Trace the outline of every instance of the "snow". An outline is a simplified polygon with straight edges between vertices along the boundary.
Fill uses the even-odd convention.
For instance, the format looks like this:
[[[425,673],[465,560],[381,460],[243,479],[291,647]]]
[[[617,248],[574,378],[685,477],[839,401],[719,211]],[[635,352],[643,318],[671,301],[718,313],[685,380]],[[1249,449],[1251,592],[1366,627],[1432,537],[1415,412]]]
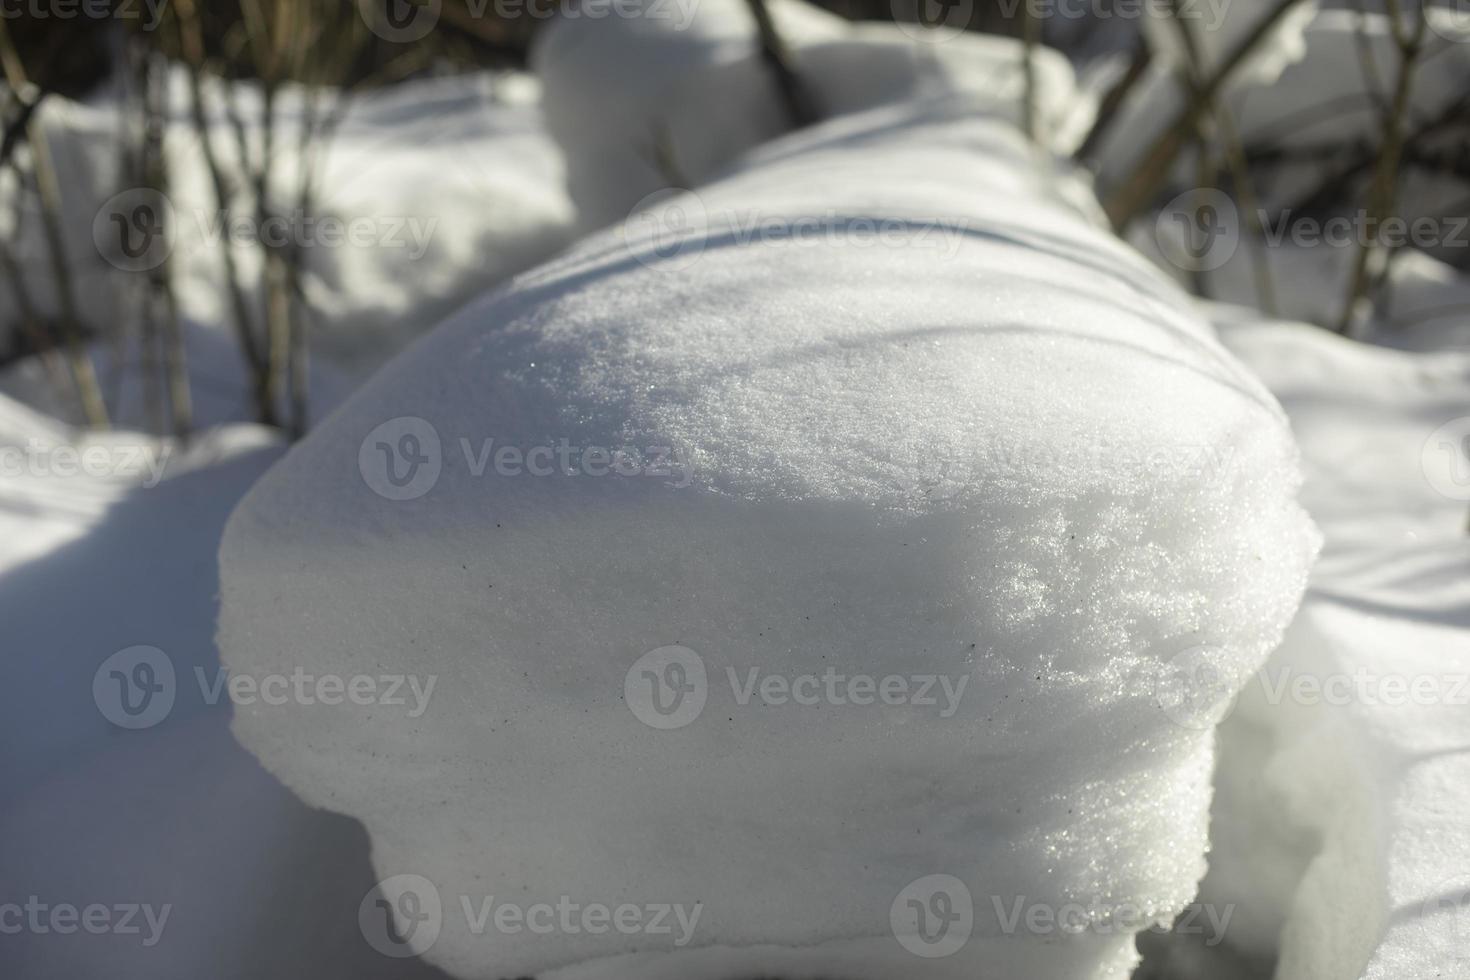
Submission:
[[[152,946],[139,935],[0,935],[0,973],[13,977],[238,978],[537,976],[543,980],[955,976],[1122,979],[1136,962],[1131,935],[1194,900],[1207,936],[1140,934],[1147,980],[1377,980],[1470,975],[1470,733],[1459,679],[1470,674],[1465,471],[1445,450],[1470,429],[1469,279],[1429,255],[1399,254],[1382,316],[1356,342],[1261,315],[1246,246],[1200,278],[1216,300],[1199,307],[1106,232],[1087,183],[1018,138],[1019,56],[1012,43],[968,35],[910,45],[907,25],[851,25],[793,2],[772,5],[829,123],[789,138],[743,2],[706,0],[657,17],[569,22],[542,33],[548,134],[526,75],[422,79],[358,97],[327,158],[324,206],[344,218],[428,217],[427,250],[346,247],[312,252],[314,422],[460,302],[553,254],[579,229],[613,228],[451,319],[292,451],[242,506],[214,571],[226,514],[284,451],[264,429],[227,424],[251,415],[220,296],[218,245],[198,240],[197,202],[210,201],[176,78],[168,145],[188,237],[175,251],[198,424],[191,445],[155,438],[136,336],[90,345],[122,431],[82,434],[33,359],[0,373],[0,619],[8,629],[0,734],[0,901],[141,903],[166,917]],[[1228,98],[1247,140],[1336,155],[1375,138],[1359,44],[1389,76],[1395,60],[1381,17],[1330,8],[1294,21]],[[114,191],[115,99],[47,104],[86,322],[111,324],[136,279],[107,266],[89,232]],[[230,703],[214,638],[222,580],[226,661],[236,677],[408,675],[404,705]],[[564,896],[583,906],[673,906],[671,933],[473,934],[472,917]],[[1286,320],[1336,323],[1353,248],[1268,248]],[[1163,57],[1103,153],[1105,185],[1178,105],[1177,37],[1153,33]],[[175,683],[165,717],[122,718],[108,697],[110,673],[154,647]],[[1414,95],[1418,119],[1465,91],[1470,51],[1437,19]],[[1093,109],[1061,59],[1039,60],[1050,152],[1069,154]],[[378,898],[403,899],[406,875],[430,879],[440,918],[404,948],[385,933]],[[933,704],[858,704],[842,678],[935,679]],[[1326,537],[1299,613],[1277,647],[1310,551],[1285,420],[1302,449],[1302,503]],[[581,475],[540,477],[493,454],[564,441]],[[647,677],[698,664],[704,693],[660,715]],[[1256,190],[1273,206],[1292,202],[1319,176],[1312,163],[1282,167]],[[1405,186],[1404,214],[1445,214],[1447,185],[1418,171]],[[34,213],[16,231],[0,218],[51,309]],[[964,948],[944,958],[918,934],[950,902]],[[1264,7],[1222,5],[1226,30],[1198,32],[1213,59]],[[301,93],[282,94],[282,186],[289,192]],[[1004,924],[1012,908],[1058,914],[1073,907],[1081,930]],[[1198,282],[1161,260],[1158,224],[1146,215],[1133,241],[1182,284]],[[584,479],[617,448],[639,450],[635,476]],[[1422,703],[1394,703],[1397,682],[1429,684]],[[233,92],[253,128],[256,94]]]
[[[1328,980],[1461,975],[1467,966],[1466,923],[1470,834],[1466,831],[1470,650],[1464,641],[1470,615],[1465,536],[1467,495],[1441,465],[1432,433],[1464,416],[1470,384],[1470,353],[1460,350],[1395,351],[1346,341],[1314,327],[1274,322],[1223,307],[1216,314],[1226,344],[1262,375],[1288,411],[1304,452],[1304,501],[1325,533],[1325,547],[1299,618],[1259,678],[1248,685],[1235,713],[1223,726],[1211,865],[1200,900],[1235,904],[1240,910],[1230,942],[1259,955],[1280,957],[1276,976]]]
[[[303,799],[359,817],[369,830],[380,875],[427,878],[442,902],[441,928],[418,938],[426,957],[459,975],[491,977],[579,969],[640,977],[656,953],[662,970],[713,976],[741,967],[868,976],[974,974],[1124,977],[1134,962],[1131,934],[1185,905],[1203,869],[1212,744],[1209,724],[1168,694],[1204,664],[1242,682],[1275,645],[1298,599],[1316,538],[1295,500],[1295,454],[1276,403],[1215,341],[1179,290],[1068,202],[1014,128],[957,99],[850,115],[767,147],[727,178],[665,202],[460,313],[375,378],[254,488],[232,518],[221,551],[221,652],[235,674],[287,674],[304,661],[344,675],[385,671],[439,681],[422,719],[379,707],[254,705],[236,711],[236,736]],[[477,934],[459,904],[489,895],[520,902],[670,903],[702,911],[687,950],[660,936]],[[968,678],[951,711],[745,702],[725,684],[754,677],[845,675]],[[939,960],[910,956],[893,939],[916,927],[900,895],[938,873],[964,882],[976,909],[964,953]],[[1089,909],[1082,936],[1006,931],[994,910],[1015,900]],[[702,714],[674,727],[643,699],[643,670],[666,678],[706,676]],[[495,454],[568,446],[570,472],[540,476]],[[595,476],[592,450],[626,451],[627,475]]]
[[[754,41],[746,0],[705,0],[690,10],[688,22],[667,15],[671,5],[650,0],[643,16],[597,21],[575,18],[556,22],[538,38],[532,60],[543,82],[547,126],[565,152],[569,191],[578,208],[580,228],[590,231],[624,219],[645,197],[668,187],[694,187],[722,174],[743,154],[791,129],[771,74]],[[978,34],[946,36],[942,44],[915,43],[913,25],[850,23],[805,4],[787,1],[771,5],[792,56],[793,69],[825,118],[883,106],[968,94],[976,111],[1019,123],[1023,91],[1020,46],[1011,40]],[[1064,154],[1079,142],[1091,120],[1092,100],[1077,89],[1070,66],[1058,52],[1044,48],[1037,51],[1038,112],[1053,149]]]

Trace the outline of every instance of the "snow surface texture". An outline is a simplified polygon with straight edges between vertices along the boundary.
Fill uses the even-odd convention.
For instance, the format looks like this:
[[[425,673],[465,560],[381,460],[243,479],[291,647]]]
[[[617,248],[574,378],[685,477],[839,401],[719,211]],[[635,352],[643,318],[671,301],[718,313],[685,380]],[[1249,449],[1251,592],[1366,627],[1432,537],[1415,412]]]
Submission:
[[[532,60],[543,83],[547,126],[566,153],[568,183],[582,229],[593,230],[623,219],[646,196],[668,186],[693,187],[720,174],[746,152],[787,132],[791,127],[770,70],[761,58],[748,5],[744,0],[704,0],[683,16],[677,5],[649,0],[643,16],[596,20],[573,18],[556,22],[538,36]],[[921,43],[922,29],[912,25],[854,24],[803,3],[783,0],[770,6],[792,55],[794,69],[824,118],[907,101],[965,93],[974,97],[976,110],[1018,122],[1023,90],[1020,46],[1010,39],[974,34],[935,36],[943,43]],[[1070,66],[1059,53],[1046,48],[1037,51],[1038,113],[1058,152],[1067,152],[1081,137],[1090,121],[1092,99],[1077,90]]]
[[[1304,448],[1304,500],[1325,532],[1326,545],[1301,614],[1262,674],[1247,687],[1234,714],[1223,726],[1211,863],[1200,900],[1237,905],[1231,942],[1266,959],[1279,953],[1278,980],[1389,980],[1470,975],[1470,768],[1470,649],[1464,639],[1470,626],[1464,462],[1456,471],[1435,438],[1443,425],[1465,416],[1470,380],[1470,352],[1465,348],[1410,353],[1354,344],[1308,326],[1271,322],[1223,306],[1215,311],[1226,341],[1281,397]]]
[[[233,673],[401,673],[439,681],[422,716],[383,706],[241,706],[236,735],[304,800],[362,818],[380,875],[422,875],[443,905],[409,945],[460,976],[967,976],[1126,977],[1135,960],[1131,932],[1184,906],[1203,871],[1212,748],[1209,716],[1168,698],[1203,654],[1229,691],[1265,660],[1297,604],[1316,538],[1295,500],[1296,454],[1272,396],[1222,349],[1171,282],[1067,203],[1013,127],[954,100],[851,115],[765,148],[728,179],[667,201],[464,311],[386,369],[257,485],[229,522],[221,552],[221,653]],[[472,928],[485,895],[500,901],[700,905],[693,936],[559,931],[555,936]],[[968,684],[946,717],[937,706],[741,702],[728,677],[820,675],[830,668],[849,676],[939,676]],[[963,881],[975,906],[967,944],[945,959],[911,956],[893,934],[918,942],[904,887],[936,873]],[[677,643],[701,659],[708,684],[679,685],[683,726],[665,729],[636,668],[648,653]],[[1087,908],[1078,935],[1004,927],[997,905]],[[493,454],[565,445],[578,453],[543,477]],[[400,932],[410,927],[398,879],[383,890]],[[617,476],[591,450],[624,450]]]
[[[313,363],[320,361],[317,410],[328,408],[351,381],[360,380],[413,339],[413,327],[446,315],[465,301],[555,253],[570,240],[572,216],[558,152],[542,128],[534,82],[524,76],[473,75],[415,81],[353,96],[320,160],[314,214],[353,223],[354,233],[337,240],[298,220],[306,273],[302,286],[311,304]],[[178,73],[172,79],[166,145],[170,166],[169,201],[177,228],[169,259],[183,317],[191,327],[189,344],[214,369],[195,378],[206,413],[200,423],[253,418],[238,352],[228,360],[218,348],[235,344],[222,252],[232,247],[258,325],[261,257],[250,226],[233,237],[225,228],[189,113],[186,80]],[[131,321],[144,274],[111,266],[113,212],[126,219],[143,192],[127,190],[116,157],[120,97],[106,91],[87,104],[48,99],[42,113],[64,191],[62,224],[84,327],[108,332],[110,342]],[[17,214],[13,179],[0,179],[0,224],[33,284],[34,301],[44,316],[57,308],[34,194]],[[303,162],[297,150],[304,105],[301,90],[286,86],[278,96],[273,208],[284,215],[294,212]],[[99,345],[94,354],[106,389],[125,388],[120,424],[140,426],[147,421],[127,387],[140,356],[134,335],[122,344]],[[218,85],[205,86],[210,139],[229,180],[240,186],[238,143]],[[230,95],[258,157],[262,130],[258,91],[241,83]],[[19,323],[9,291],[0,295],[0,330]],[[69,418],[72,405],[47,405],[47,409]]]

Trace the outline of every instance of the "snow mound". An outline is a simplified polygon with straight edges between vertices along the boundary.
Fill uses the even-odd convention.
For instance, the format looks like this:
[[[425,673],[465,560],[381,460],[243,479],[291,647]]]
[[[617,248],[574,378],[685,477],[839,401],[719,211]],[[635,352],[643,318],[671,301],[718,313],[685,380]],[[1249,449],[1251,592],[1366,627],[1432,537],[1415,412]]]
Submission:
[[[767,148],[748,170],[640,216],[463,311],[380,374],[258,484],[232,517],[221,550],[221,656],[237,676],[311,670],[438,679],[426,711],[363,704],[254,705],[237,710],[236,735],[306,801],[359,816],[372,836],[383,893],[364,897],[364,929],[398,953],[419,951],[460,976],[495,977],[595,969],[600,976],[725,976],[740,967],[788,976],[974,975],[1123,978],[1133,964],[1132,934],[1184,906],[1202,875],[1212,749],[1210,701],[1188,687],[1197,673],[1227,692],[1265,659],[1295,607],[1316,539],[1294,496],[1295,454],[1280,410],[1150,265],[1062,201],[1018,134],[960,101],[848,117]],[[542,904],[682,910],[688,929],[590,929],[562,920],[547,935],[510,922]]]
[[[1414,354],[1357,344],[1305,325],[1265,321],[1241,311],[1216,308],[1226,343],[1258,371],[1283,401],[1301,441],[1306,479],[1302,498],[1325,533],[1325,547],[1299,618],[1222,729],[1210,872],[1202,885],[1202,900],[1239,909],[1229,941],[1259,958],[1279,958],[1275,976],[1284,980],[1343,980],[1464,975],[1470,964],[1470,839],[1463,816],[1470,804],[1470,653],[1463,638],[1470,627],[1470,594],[1465,573],[1465,471],[1431,466],[1444,451],[1435,434],[1463,419],[1470,382],[1470,354],[1455,350]]]
[[[792,128],[770,70],[761,55],[746,0],[704,0],[681,18],[662,0],[646,0],[642,15],[602,21],[574,18],[557,21],[539,36],[532,63],[543,84],[547,127],[565,152],[569,191],[578,208],[580,226],[589,231],[623,219],[644,196],[670,186],[695,187],[721,174],[743,154]],[[1019,122],[1024,88],[1020,45],[1012,39],[980,34],[944,35],[944,44],[926,43],[915,25],[853,24],[797,0],[771,4],[797,73],[820,114],[828,118],[881,106],[966,93],[975,98],[975,110]],[[1093,103],[1077,90],[1071,68],[1060,54],[1044,47],[1036,52],[1039,115],[1056,152],[1068,153],[1087,129]]]

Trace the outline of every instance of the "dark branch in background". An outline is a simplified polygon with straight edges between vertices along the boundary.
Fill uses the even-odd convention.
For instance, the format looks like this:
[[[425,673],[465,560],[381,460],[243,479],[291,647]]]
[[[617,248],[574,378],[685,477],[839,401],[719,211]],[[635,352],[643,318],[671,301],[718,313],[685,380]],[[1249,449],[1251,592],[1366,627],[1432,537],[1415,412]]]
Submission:
[[[693,186],[683,171],[678,162],[669,128],[664,122],[655,125],[651,141],[651,148],[647,158],[670,188],[689,189]]]
[[[774,79],[791,127],[796,130],[810,125],[820,120],[820,115],[808,89],[793,68],[790,54],[771,16],[765,0],[747,0],[757,27],[762,58]]]
[[[42,320],[27,287],[24,274],[6,241],[0,237],[0,270],[16,298],[21,328],[29,342],[31,351],[41,358],[43,368],[54,390],[60,392],[67,391],[67,378],[64,366],[60,363],[55,346],[42,324]],[[20,347],[8,354],[2,363],[6,363],[24,356],[25,351]]]
[[[1146,205],[1164,181],[1180,153],[1188,143],[1212,101],[1251,53],[1277,28],[1284,17],[1301,4],[1304,0],[1279,0],[1278,4],[1256,24],[1250,33],[1225,59],[1213,75],[1199,85],[1184,107],[1149,146],[1130,175],[1104,202],[1105,210],[1115,229],[1122,230]]]
[[[1389,260],[1383,260],[1381,270],[1374,270],[1374,260],[1379,252],[1376,236],[1380,223],[1394,211],[1397,195],[1397,187],[1404,143],[1404,122],[1408,113],[1414,75],[1422,49],[1428,18],[1427,13],[1420,7],[1411,32],[1404,28],[1399,0],[1386,0],[1392,36],[1399,55],[1399,63],[1391,105],[1382,117],[1383,136],[1367,204],[1368,228],[1373,230],[1358,252],[1348,295],[1338,322],[1338,332],[1348,333],[1359,319],[1374,287],[1374,281],[1386,279]]]
[[[1140,33],[1135,42],[1129,63],[1124,73],[1108,91],[1100,103],[1093,125],[1073,157],[1079,160],[1089,158],[1095,153],[1127,97],[1146,74],[1152,58],[1152,52],[1144,36]]]
[[[3,134],[0,138],[0,170],[4,170],[16,148],[21,142],[34,114],[46,97],[45,91],[37,90],[31,98],[23,98],[19,93],[15,93],[15,99],[19,104],[20,108],[15,118],[6,123]]]
[[[173,435],[186,442],[193,427],[193,407],[179,307],[171,273],[171,256],[166,255],[163,261],[148,272],[146,306],[149,322],[161,324],[160,338],[164,352],[163,367],[170,425]],[[168,64],[148,50],[138,50],[139,85],[142,97],[143,137],[141,143],[141,184],[165,197],[168,190],[168,171],[164,148],[167,107]]]
[[[85,419],[92,427],[105,428],[109,423],[108,412],[89,356],[84,347],[70,266],[66,253],[62,225],[60,188],[50,156],[48,141],[39,120],[33,114],[27,128],[27,140],[30,147],[34,182],[41,207],[42,226],[58,300],[59,319],[74,387]],[[18,51],[13,43],[5,17],[0,19],[0,62],[6,82],[14,93],[26,93],[31,87]]]
[[[1022,128],[1026,135],[1034,144],[1040,137],[1039,103],[1038,82],[1035,60],[1037,47],[1041,40],[1042,22],[1032,9],[1029,0],[1019,0],[1021,12],[1023,76],[1022,109]]]
[[[1277,313],[1276,294],[1268,262],[1259,245],[1263,238],[1261,212],[1244,154],[1229,111],[1221,102],[1217,93],[1206,96],[1199,94],[1203,81],[1200,75],[1201,53],[1190,25],[1181,13],[1180,0],[1171,0],[1172,19],[1179,33],[1186,55],[1186,67],[1183,73],[1191,98],[1202,98],[1208,107],[1207,115],[1214,119],[1222,149],[1234,186],[1247,215],[1247,222],[1256,241],[1249,249],[1260,305],[1264,312],[1274,317]],[[1207,153],[1204,119],[1200,118],[1201,154]]]

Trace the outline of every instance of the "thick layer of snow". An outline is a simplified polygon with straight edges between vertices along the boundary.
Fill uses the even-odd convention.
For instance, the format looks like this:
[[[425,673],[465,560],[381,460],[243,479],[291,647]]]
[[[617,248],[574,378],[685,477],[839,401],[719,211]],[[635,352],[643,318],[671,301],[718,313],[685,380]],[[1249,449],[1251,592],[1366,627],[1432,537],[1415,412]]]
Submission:
[[[1298,622],[1222,729],[1221,769],[1212,834],[1214,849],[1201,900],[1238,906],[1230,943],[1265,957],[1280,953],[1279,980],[1346,980],[1463,975],[1470,967],[1470,831],[1464,817],[1470,806],[1470,550],[1465,535],[1470,483],[1445,455],[1464,448],[1437,444],[1434,433],[1470,412],[1470,356],[1464,350],[1410,354],[1357,344],[1308,326],[1269,322],[1220,307],[1225,343],[1260,372],[1289,412],[1304,451],[1305,501],[1327,538]]]
[[[665,187],[696,187],[727,170],[741,155],[791,129],[770,69],[761,58],[746,0],[705,0],[689,11],[689,22],[672,16],[674,5],[648,0],[644,16],[608,20],[570,19],[557,22],[539,36],[532,60],[543,83],[547,125],[566,155],[569,188],[583,229],[596,229],[625,218],[644,197]],[[770,5],[792,53],[793,68],[824,118],[914,100],[940,99],[960,92],[972,96],[976,111],[1019,122],[1024,89],[1020,45],[1009,39],[979,34],[945,35],[943,43],[922,43],[911,25],[854,24],[793,0]],[[1067,152],[1090,122],[1091,100],[1077,89],[1069,64],[1056,51],[1039,49],[1036,56],[1038,112],[1053,150]]]
[[[1295,500],[1295,457],[1280,409],[1158,272],[1067,204],[1020,135],[963,100],[852,115],[764,149],[730,178],[659,205],[461,313],[381,374],[256,486],[231,520],[222,549],[221,651],[236,674],[288,673],[303,664],[344,674],[391,672],[439,680],[423,716],[367,705],[253,705],[236,711],[236,735],[304,799],[363,819],[399,931],[421,922],[431,884],[443,911],[404,945],[461,975],[727,976],[738,967],[783,975],[1125,977],[1134,960],[1131,933],[1187,903],[1203,870],[1212,745],[1208,708],[1178,693],[1197,673],[1242,679],[1266,658],[1295,606],[1316,539]],[[701,913],[691,935],[474,929],[486,895],[508,903],[675,904]],[[781,682],[805,675],[946,678],[956,694],[948,708],[740,698],[752,670]],[[967,943],[945,959],[909,956],[893,931],[912,945],[964,896],[929,875],[957,878],[975,904]],[[1073,935],[1003,924],[1012,903],[1086,908]]]

